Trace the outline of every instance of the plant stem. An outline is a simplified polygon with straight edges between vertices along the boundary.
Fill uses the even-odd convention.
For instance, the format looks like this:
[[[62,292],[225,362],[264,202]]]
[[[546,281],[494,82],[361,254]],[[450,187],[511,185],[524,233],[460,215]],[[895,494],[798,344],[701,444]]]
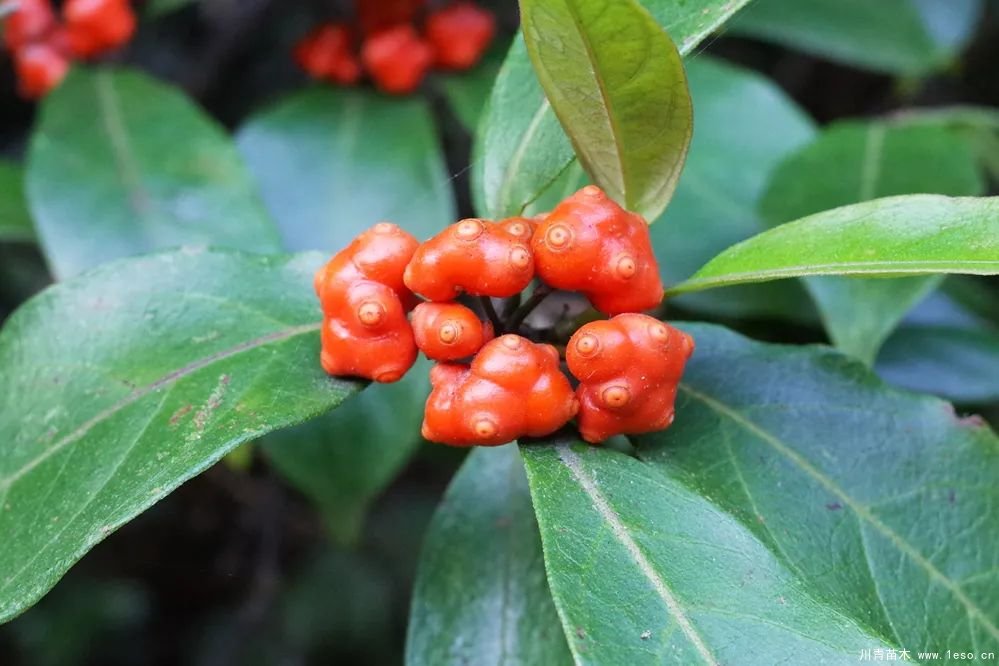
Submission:
[[[514,312],[507,322],[507,328],[509,331],[516,332],[524,321],[537,306],[555,290],[550,287],[541,283],[534,291],[529,299]]]
[[[480,296],[479,299],[481,305],[485,313],[492,325],[497,335],[501,334],[505,331],[503,324],[493,305],[490,297],[486,296]]]

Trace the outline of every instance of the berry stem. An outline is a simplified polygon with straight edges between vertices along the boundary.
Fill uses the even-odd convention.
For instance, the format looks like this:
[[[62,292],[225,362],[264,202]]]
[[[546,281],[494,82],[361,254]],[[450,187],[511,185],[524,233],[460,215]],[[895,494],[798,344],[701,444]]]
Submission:
[[[529,299],[514,312],[507,322],[507,329],[514,332],[518,330],[524,321],[537,306],[555,290],[544,284],[540,284],[534,291]]]
[[[480,296],[479,300],[484,311],[489,320],[492,324],[497,335],[502,334],[505,330],[503,322],[497,313],[493,305],[491,298],[487,296]]]

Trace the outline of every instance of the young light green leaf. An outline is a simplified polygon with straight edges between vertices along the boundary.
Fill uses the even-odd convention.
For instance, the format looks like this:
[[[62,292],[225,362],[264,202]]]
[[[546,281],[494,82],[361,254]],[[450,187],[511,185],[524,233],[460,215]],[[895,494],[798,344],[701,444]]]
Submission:
[[[424,406],[429,390],[429,363],[421,361],[410,370],[403,380],[392,384],[374,384],[335,411],[301,425],[268,435],[262,441],[265,452],[278,471],[317,504],[334,538],[344,544],[354,544],[358,538],[368,506],[402,468],[422,441],[419,435]]]
[[[732,285],[814,275],[905,276],[947,273],[990,275],[999,273],[999,197],[981,198],[954,198],[935,195],[908,195],[880,199],[830,210],[779,226],[736,245],[721,253],[686,281],[670,289],[668,293],[677,294]]]
[[[788,155],[809,142],[815,134],[813,123],[775,84],[760,75],[701,54],[687,62],[687,72],[694,102],[696,130],[679,188],[666,211],[649,230],[665,284],[677,283],[724,249],[768,228],[756,210],[771,172]],[[676,303],[686,308],[725,317],[774,317],[813,322],[816,316],[806,293],[796,281],[780,282],[706,291],[677,298]]]
[[[626,208],[654,219],[664,210],[675,189],[691,140],[693,112],[681,56],[667,33],[636,0],[521,0],[522,30],[537,76],[579,159],[593,181]]]
[[[856,662],[862,649],[908,649],[910,658],[948,643],[979,652],[999,650],[999,600],[994,593],[999,562],[999,521],[991,520],[999,503],[999,440],[981,421],[957,418],[947,403],[887,387],[849,357],[820,347],[788,347],[756,343],[715,326],[687,325],[698,346],[679,391],[676,422],[667,431],[636,438],[636,457],[574,444],[523,448],[553,593],[578,663],[660,664],[665,653],[678,663],[777,663],[788,653],[808,663]]]
[[[968,38],[982,8],[981,0],[929,0],[940,7],[948,24],[943,27],[940,15],[916,0],[808,0],[757,0],[731,24],[734,32],[771,41],[850,65],[896,74],[923,75],[942,66]]]
[[[45,101],[38,126],[32,137],[26,172],[28,198],[42,246],[55,275],[62,280],[105,261],[180,245],[209,244],[256,252],[280,252],[278,233],[256,193],[250,177],[225,131],[173,88],[133,71],[76,69]]]
[[[20,167],[7,161],[0,161],[0,242],[24,242],[33,240],[35,236],[31,219],[24,196],[23,174]]]
[[[0,526],[4,546],[0,551],[0,622],[17,615],[50,589],[68,568],[104,537],[243,442],[308,419],[337,405],[360,388],[360,384],[329,379],[318,365],[319,314],[310,283],[321,258],[317,255],[266,258],[232,252],[184,250],[112,263],[51,289],[30,301],[9,319],[0,333]]]
[[[813,142],[785,160],[774,172],[760,206],[762,215],[771,226],[836,207],[880,197],[914,193],[928,193],[962,196],[981,195],[985,188],[972,147],[961,134],[944,125],[852,121],[831,125]],[[940,275],[887,280],[828,277],[806,278],[805,283],[817,305],[830,338],[837,347],[871,365],[882,343],[909,309],[939,283]]]
[[[252,118],[239,132],[238,146],[259,183],[265,202],[278,224],[287,249],[337,251],[361,231],[384,219],[393,221],[423,239],[455,220],[453,197],[433,121],[425,102],[417,98],[404,99],[388,98],[368,91],[315,88],[293,95]]]
[[[488,105],[481,121],[474,150],[473,197],[480,215],[497,218],[518,214],[550,187],[575,159],[572,147],[554,114],[532,68],[523,39],[518,35],[511,47],[498,76]],[[691,0],[681,3],[670,0],[647,0],[643,4],[678,45],[680,54],[687,55],[750,0]]]
[[[572,661],[548,590],[538,533],[522,463],[515,444],[493,449],[479,448],[470,453],[435,514],[424,543],[414,594],[407,641],[406,664],[412,666],[479,664],[566,664]]]

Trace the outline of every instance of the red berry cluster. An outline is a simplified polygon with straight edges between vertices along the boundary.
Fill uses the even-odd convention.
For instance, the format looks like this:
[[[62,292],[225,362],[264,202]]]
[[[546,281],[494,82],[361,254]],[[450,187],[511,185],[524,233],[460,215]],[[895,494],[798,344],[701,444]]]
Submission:
[[[3,35],[5,45],[14,55],[14,62],[19,84],[19,93],[26,99],[39,99],[60,83],[67,73],[72,59],[91,59],[121,46],[131,40],[136,28],[136,17],[129,0],[68,0],[62,5],[61,21],[50,0],[7,0],[6,4],[16,7],[4,22]]]
[[[408,94],[417,89],[431,67],[452,70],[463,70],[473,67],[480,59],[492,40],[495,32],[495,18],[492,13],[468,0],[457,0],[438,10],[425,12],[424,0],[356,0],[358,30],[346,23],[325,23],[313,29],[296,46],[294,55],[299,66],[313,78],[341,85],[357,84],[366,72],[379,89],[392,94]]]
[[[659,306],[664,294],[645,219],[620,207],[595,186],[588,186],[565,200],[550,213],[537,219],[518,217],[495,222],[471,218],[460,221],[422,244],[394,224],[380,223],[360,235],[317,272],[315,284],[324,312],[321,362],[327,373],[389,382],[398,381],[413,364],[419,350],[438,363],[431,372],[432,391],[427,402],[422,433],[429,440],[457,446],[498,445],[521,437],[550,435],[576,417],[583,438],[595,444],[617,434],[636,434],[663,429],[672,422],[676,388],[695,343],[689,336],[639,311]],[[565,351],[568,370],[579,382],[575,390],[562,370],[558,348],[522,337],[517,330],[499,331],[456,299],[464,295],[498,299],[519,295],[536,277],[544,282],[538,294],[554,288],[583,293],[597,310],[614,317],[584,325],[569,340]],[[516,329],[524,318],[515,316],[501,326]]]

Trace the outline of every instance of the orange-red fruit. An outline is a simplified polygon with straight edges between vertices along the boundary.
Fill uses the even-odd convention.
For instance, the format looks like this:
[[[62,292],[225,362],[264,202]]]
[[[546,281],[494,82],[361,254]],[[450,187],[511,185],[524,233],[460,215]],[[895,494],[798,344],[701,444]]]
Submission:
[[[472,68],[479,61],[491,43],[496,31],[496,18],[491,12],[470,2],[459,0],[429,15],[426,22],[425,31],[426,37],[434,50],[436,66],[444,69],[461,70]]]
[[[431,372],[432,392],[427,400],[422,435],[430,441],[456,446],[495,446],[526,436],[545,436],[565,425],[576,413],[579,406],[568,381],[559,368],[558,352],[550,345],[534,344],[518,335],[504,335],[487,343],[469,366],[454,364],[438,364]]]
[[[597,310],[611,315],[646,310],[657,306],[662,300],[664,293],[646,222],[641,216],[624,210],[597,187],[590,185],[561,202],[538,226],[532,244],[538,276],[549,285],[558,289],[583,292]]]
[[[24,46],[15,52],[14,63],[19,85],[18,89],[19,93],[23,98],[31,100],[38,99],[44,96],[61,82],[68,72],[70,65],[69,60],[60,50],[45,42],[39,42]]]
[[[299,66],[313,78],[345,85],[356,83],[360,78],[362,73],[360,64],[354,52],[354,44],[352,36],[347,26],[331,23],[318,26],[299,41],[294,50],[294,57]]]
[[[417,346],[429,358],[436,361],[453,361],[468,357],[479,351],[485,343],[493,338],[493,329],[490,323],[483,323],[472,310],[458,303],[433,303],[425,302],[416,306],[412,313],[411,321]]]
[[[321,303],[324,316],[321,339],[322,344],[321,361],[324,369],[331,375],[363,377],[380,382],[393,382],[399,380],[416,360],[417,350],[412,329],[405,315],[417,301],[403,284],[402,272],[419,243],[415,238],[394,224],[382,222],[362,233],[346,248],[337,254],[316,273],[314,286]]]
[[[425,5],[425,0],[357,0],[356,7],[358,21],[364,34],[368,35],[393,26],[401,24],[413,23]]]
[[[16,3],[16,9],[3,20],[3,37],[5,45],[12,51],[17,51],[32,43],[43,40],[49,32],[56,27],[56,17],[50,0],[10,0],[0,4],[0,8]]]
[[[385,92],[393,94],[410,94],[418,88],[432,64],[433,58],[432,49],[417,33],[413,26],[406,24],[396,26],[382,30],[368,37],[363,44],[361,56],[365,68],[378,88]]]
[[[621,314],[609,320],[592,322],[581,327],[570,339],[565,354],[570,371],[580,382],[576,392],[580,403],[578,423],[581,434],[586,441],[597,444],[616,434],[637,434],[662,430],[673,422],[676,391],[686,363],[694,348],[694,341],[690,336],[660,321],[642,314]]]
[[[91,58],[121,46],[131,39],[136,29],[136,17],[129,0],[67,0],[63,7],[63,13],[70,51],[75,56],[81,58]]]
[[[504,229],[503,223],[493,223],[477,219],[466,219],[452,225],[420,246],[404,273],[405,284],[413,291],[433,301],[449,301],[462,292],[480,296],[509,297],[522,291],[531,281],[534,275],[534,263],[529,243]]]

